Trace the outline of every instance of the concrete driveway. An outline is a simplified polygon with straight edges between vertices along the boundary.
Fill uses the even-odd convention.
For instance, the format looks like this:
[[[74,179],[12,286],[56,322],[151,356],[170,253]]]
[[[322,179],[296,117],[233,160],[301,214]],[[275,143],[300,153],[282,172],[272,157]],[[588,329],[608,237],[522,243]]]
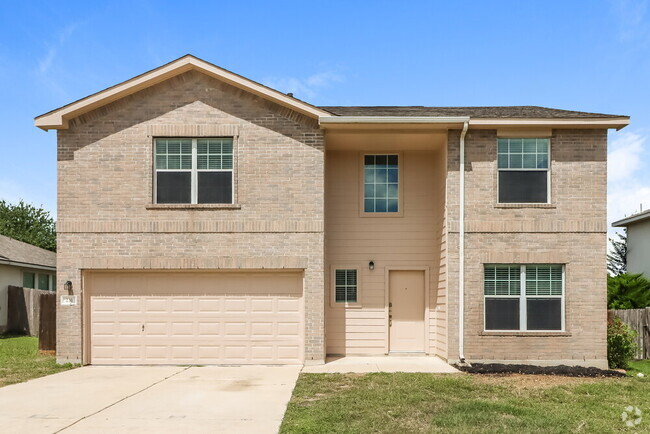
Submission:
[[[269,367],[251,366],[241,367],[111,367],[89,366],[5,387],[0,389],[0,426],[3,433],[79,433],[98,432],[141,433],[152,432],[159,433],[238,432],[272,433],[278,430],[300,370],[301,366]]]

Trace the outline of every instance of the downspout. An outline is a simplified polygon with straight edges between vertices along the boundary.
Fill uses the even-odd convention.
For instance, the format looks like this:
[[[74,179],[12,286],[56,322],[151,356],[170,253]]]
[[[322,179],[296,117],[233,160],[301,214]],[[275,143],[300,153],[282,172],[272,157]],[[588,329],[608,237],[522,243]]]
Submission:
[[[459,320],[458,324],[459,330],[459,360],[460,364],[465,364],[464,349],[464,265],[465,259],[464,255],[465,235],[465,136],[468,130],[469,122],[465,120],[460,137],[460,157],[459,174],[460,178],[459,199]]]

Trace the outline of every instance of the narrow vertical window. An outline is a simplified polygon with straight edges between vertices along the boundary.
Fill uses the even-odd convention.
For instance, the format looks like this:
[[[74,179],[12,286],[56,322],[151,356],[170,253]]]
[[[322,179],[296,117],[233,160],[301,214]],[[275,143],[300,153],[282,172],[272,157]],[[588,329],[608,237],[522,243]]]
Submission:
[[[49,284],[50,282],[49,275],[47,274],[38,274],[38,289],[43,290],[49,290],[50,288]]]
[[[337,269],[335,272],[335,301],[338,303],[357,303],[357,269]]]
[[[198,187],[197,199],[198,203],[232,203],[233,171],[233,140],[229,138],[221,138],[217,139],[197,139],[197,153]]]
[[[499,138],[497,143],[498,149],[497,161],[498,169],[498,203],[549,203],[549,138]]]
[[[484,270],[485,317],[485,326],[486,330],[519,330],[520,326],[520,302],[521,286],[520,275],[521,271],[519,266],[486,266]]]
[[[364,212],[369,213],[395,213],[399,212],[399,155],[364,155]]]
[[[36,281],[35,278],[35,273],[27,272],[23,272],[23,287],[28,288],[35,288]]]
[[[189,139],[156,139],[155,146],[156,188],[156,202],[162,204],[191,203],[192,191],[192,141]]]

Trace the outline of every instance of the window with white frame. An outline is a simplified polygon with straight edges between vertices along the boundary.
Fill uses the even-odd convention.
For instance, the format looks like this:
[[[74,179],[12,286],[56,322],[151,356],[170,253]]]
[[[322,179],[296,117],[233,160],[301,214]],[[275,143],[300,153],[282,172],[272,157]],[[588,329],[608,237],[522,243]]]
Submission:
[[[357,269],[335,269],[335,303],[357,303],[358,299],[358,292]]]
[[[233,138],[156,138],[155,143],[155,198],[157,204],[233,204]]]
[[[564,266],[554,264],[545,264],[543,265],[484,265],[485,330],[512,331],[564,331]]]
[[[498,203],[549,203],[550,178],[549,169],[549,138],[498,138],[498,153],[497,157],[498,167]]]
[[[399,213],[399,155],[364,155],[364,212],[369,213]]]

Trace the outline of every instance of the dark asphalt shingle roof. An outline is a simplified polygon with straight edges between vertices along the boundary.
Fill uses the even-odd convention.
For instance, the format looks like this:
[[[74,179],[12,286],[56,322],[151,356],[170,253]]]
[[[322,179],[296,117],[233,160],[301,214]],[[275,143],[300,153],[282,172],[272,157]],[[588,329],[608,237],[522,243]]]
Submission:
[[[484,118],[488,119],[499,118],[551,118],[618,118],[626,116],[575,111],[557,109],[535,106],[505,106],[483,107],[437,107],[415,106],[321,106],[320,108],[339,116],[439,116],[443,117],[450,116],[469,116],[473,118]]]
[[[50,267],[56,267],[56,253],[25,243],[0,234],[0,262],[8,261]]]

